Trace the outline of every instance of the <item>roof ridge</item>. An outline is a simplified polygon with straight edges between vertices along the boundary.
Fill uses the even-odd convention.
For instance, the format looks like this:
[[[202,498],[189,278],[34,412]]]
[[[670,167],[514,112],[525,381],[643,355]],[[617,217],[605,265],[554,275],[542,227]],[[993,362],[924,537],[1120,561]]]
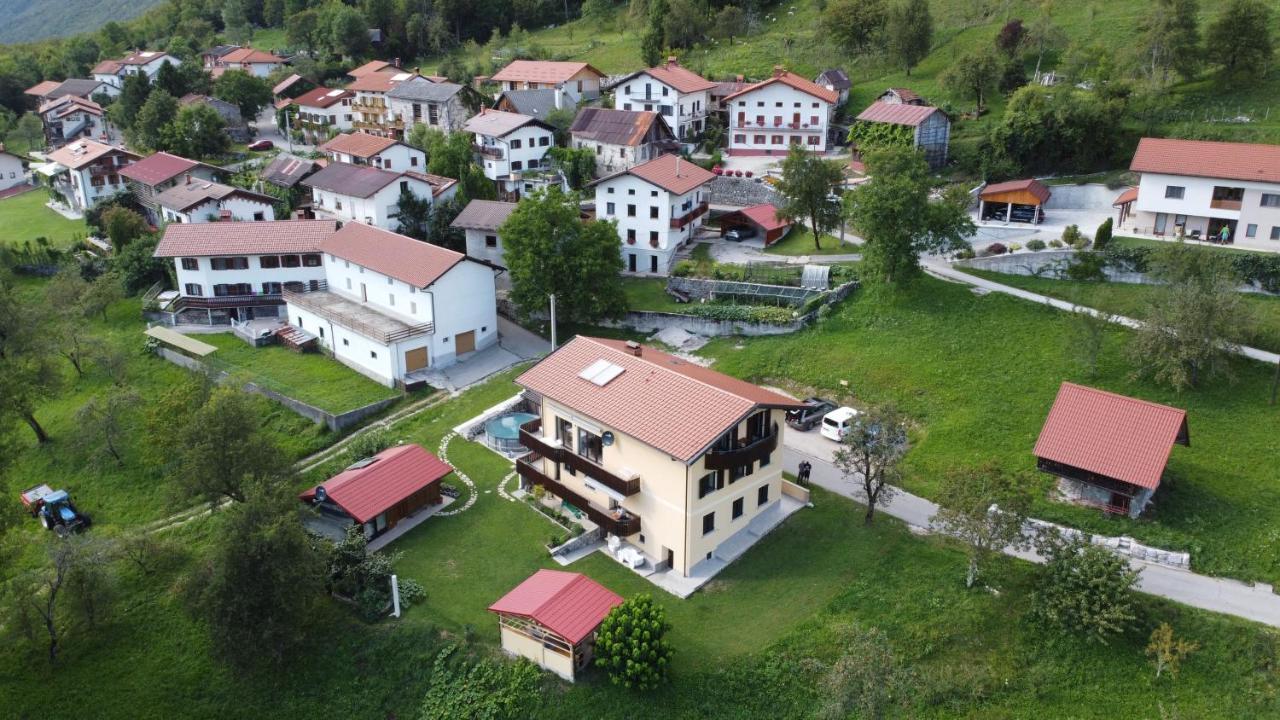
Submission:
[[[602,342],[600,338],[589,336],[579,336],[609,350],[622,355],[635,358],[644,362],[650,366],[681,377],[731,397],[746,401],[753,405],[759,405],[756,401],[706,381],[664,366],[654,361],[650,358],[646,358],[643,353],[636,355],[629,353]],[[688,360],[682,360],[676,356],[651,348],[655,351],[684,362]]]
[[[1183,415],[1186,415],[1186,410],[1169,405],[1136,397],[1113,392],[1111,391],[1068,381],[1062,381],[1062,387],[1068,386],[1090,392],[1107,395],[1113,398],[1125,401],[1144,405],[1164,411],[1168,411]]]

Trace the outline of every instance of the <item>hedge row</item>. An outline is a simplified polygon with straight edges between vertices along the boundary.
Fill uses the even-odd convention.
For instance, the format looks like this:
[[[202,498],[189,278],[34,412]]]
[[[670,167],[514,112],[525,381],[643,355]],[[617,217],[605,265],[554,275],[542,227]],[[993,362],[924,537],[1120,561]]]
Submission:
[[[1269,293],[1280,293],[1280,255],[1240,252],[1230,254],[1231,264],[1243,281]],[[1125,271],[1145,273],[1150,269],[1151,261],[1158,249],[1146,247],[1138,247],[1111,245],[1104,252],[1108,266]]]

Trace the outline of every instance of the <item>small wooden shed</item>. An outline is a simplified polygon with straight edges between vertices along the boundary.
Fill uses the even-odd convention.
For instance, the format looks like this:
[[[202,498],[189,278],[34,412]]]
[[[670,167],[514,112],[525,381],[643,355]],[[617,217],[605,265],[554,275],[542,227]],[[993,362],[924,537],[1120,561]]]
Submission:
[[[596,632],[612,608],[624,602],[621,597],[587,577],[578,573],[541,569],[488,608],[498,616],[502,646],[507,653],[525,658],[573,683],[576,672],[586,667],[593,657]]]
[[[1040,223],[1044,219],[1043,206],[1052,197],[1049,188],[1035,178],[1003,182],[989,185],[979,193],[980,207],[979,219],[1009,222],[1026,222],[1034,224]]]

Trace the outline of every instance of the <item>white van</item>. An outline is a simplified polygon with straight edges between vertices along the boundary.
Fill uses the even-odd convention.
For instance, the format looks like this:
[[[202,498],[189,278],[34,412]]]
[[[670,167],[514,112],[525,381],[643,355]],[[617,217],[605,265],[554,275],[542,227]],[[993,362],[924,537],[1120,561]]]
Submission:
[[[847,407],[841,407],[826,414],[823,418],[821,425],[821,432],[822,436],[837,442],[841,441],[849,429],[852,422],[859,414],[857,410]]]

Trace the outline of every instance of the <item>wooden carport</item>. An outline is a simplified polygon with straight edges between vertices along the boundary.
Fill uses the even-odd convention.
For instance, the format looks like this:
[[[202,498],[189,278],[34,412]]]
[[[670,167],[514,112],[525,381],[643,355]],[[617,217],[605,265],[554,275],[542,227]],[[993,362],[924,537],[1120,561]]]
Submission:
[[[731,229],[740,228],[754,228],[760,232],[766,246],[770,245],[784,237],[792,224],[778,217],[777,208],[771,204],[763,203],[727,213],[720,218],[720,231],[722,236]]]
[[[992,219],[1039,224],[1043,219],[1043,205],[1051,198],[1051,193],[1047,186],[1035,179],[1023,179],[993,184],[986,187],[979,193],[980,207],[979,219],[984,220]]]

